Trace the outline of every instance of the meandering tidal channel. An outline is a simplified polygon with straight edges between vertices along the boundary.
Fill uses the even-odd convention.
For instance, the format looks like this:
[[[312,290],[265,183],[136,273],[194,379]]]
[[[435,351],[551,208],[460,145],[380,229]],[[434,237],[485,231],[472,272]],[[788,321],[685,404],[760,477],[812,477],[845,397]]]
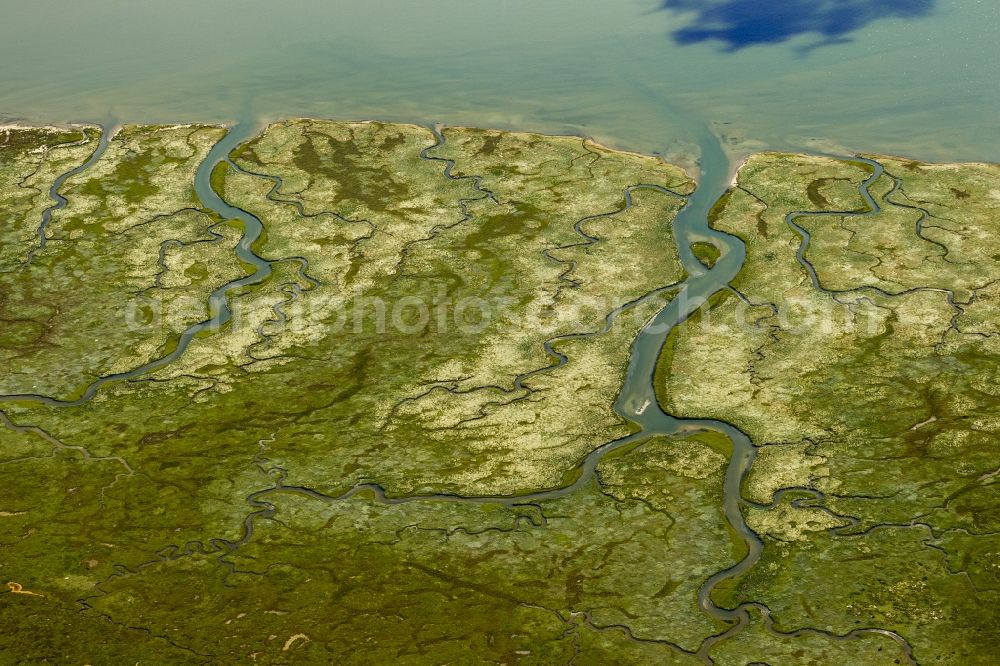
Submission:
[[[711,576],[700,587],[697,601],[702,612],[732,627],[705,640],[696,654],[703,662],[711,664],[710,647],[749,626],[751,609],[761,614],[766,629],[775,635],[796,636],[813,633],[834,640],[853,640],[865,634],[879,634],[894,640],[909,663],[915,663],[909,643],[895,632],[877,628],[861,628],[842,636],[811,628],[785,633],[778,631],[766,605],[750,601],[731,609],[718,606],[712,599],[712,591],[722,582],[743,575],[759,561],[764,544],[749,527],[742,513],[742,485],[758,451],[747,435],[731,424],[716,420],[675,418],[662,409],[656,397],[655,371],[668,335],[717,293],[727,288],[742,268],[747,252],[741,239],[710,227],[709,212],[727,189],[732,167],[717,137],[701,125],[694,134],[700,149],[698,187],[672,223],[677,250],[687,277],[668,304],[647,322],[633,342],[627,371],[614,408],[619,415],[640,427],[637,433],[602,445],[586,456],[577,467],[574,482],[560,488],[514,496],[466,496],[443,494],[391,497],[378,484],[361,484],[336,497],[303,487],[284,485],[284,471],[279,469],[275,486],[253,493],[246,499],[256,510],[246,519],[243,537],[237,542],[227,542],[224,550],[231,551],[252,539],[255,519],[273,516],[277,509],[265,498],[278,493],[302,494],[326,502],[344,501],[362,492],[369,492],[376,500],[389,505],[423,501],[516,504],[536,503],[570,495],[590,483],[601,460],[611,452],[658,435],[683,435],[707,430],[724,434],[732,443],[732,452],[726,469],[722,509],[730,529],[743,543],[747,552],[738,563]],[[694,256],[692,243],[711,242],[722,254],[710,269]],[[234,210],[221,200],[203,177],[200,187],[208,190],[202,202],[220,201],[219,212]],[[878,210],[868,190],[880,170],[875,177],[864,180],[859,189],[874,214]],[[622,310],[635,304],[636,300],[610,313],[604,330],[574,336],[600,335]],[[568,359],[552,349],[553,339],[545,343],[546,350],[564,364]],[[426,149],[420,157],[445,161],[445,176],[451,178],[452,162],[428,157]],[[199,175],[209,174],[218,161],[209,159]],[[630,187],[625,193],[625,208],[631,207]],[[435,129],[438,146],[445,142],[444,136]],[[227,146],[235,147],[244,137],[226,142]],[[671,287],[661,287],[650,294],[661,293]],[[595,241],[580,230],[576,230],[586,240]]]

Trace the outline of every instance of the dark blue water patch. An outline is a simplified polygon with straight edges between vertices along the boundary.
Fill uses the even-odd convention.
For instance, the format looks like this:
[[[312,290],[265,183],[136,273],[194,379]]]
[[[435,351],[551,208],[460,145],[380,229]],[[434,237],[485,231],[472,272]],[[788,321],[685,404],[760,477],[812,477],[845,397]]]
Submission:
[[[816,35],[817,41],[811,46],[818,46],[849,41],[852,33],[879,19],[888,18],[912,19],[928,15],[933,11],[936,0],[662,0],[662,9],[693,14],[694,22],[672,32],[672,37],[678,43],[684,45],[713,41],[720,42],[724,50],[735,51],[749,46],[780,43],[801,35]]]

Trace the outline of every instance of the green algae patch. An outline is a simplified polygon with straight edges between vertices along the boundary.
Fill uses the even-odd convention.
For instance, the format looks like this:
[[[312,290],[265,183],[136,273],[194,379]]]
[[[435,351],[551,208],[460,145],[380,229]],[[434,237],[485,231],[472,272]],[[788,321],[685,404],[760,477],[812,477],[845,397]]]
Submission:
[[[222,161],[214,167],[210,175],[210,184],[212,189],[217,193],[221,193],[225,191],[225,180],[230,170],[230,166],[228,162]]]
[[[721,252],[717,246],[712,243],[706,242],[696,242],[690,245],[695,256],[702,264],[708,268],[712,268],[721,256]]]
[[[617,626],[648,643],[652,663],[697,663],[688,653],[720,627],[694,611],[696,588],[708,573],[729,564],[714,536],[724,522],[717,508],[725,459],[690,439],[654,441],[603,463],[598,477],[568,496],[523,505],[425,500],[387,505],[361,493],[343,501],[327,501],[279,491],[266,497],[277,509],[273,521],[256,519],[253,540],[224,556],[227,566],[219,567],[213,555],[197,553],[156,563],[136,575],[109,580],[89,603],[99,612],[152,624],[181,644],[225,662],[256,651],[267,663],[280,659],[287,640],[301,633],[309,639],[296,646],[298,658],[312,664],[331,659],[353,660],[374,655],[408,655],[415,664],[447,658],[548,663],[570,659],[576,644]],[[699,459],[696,471],[687,465]]]

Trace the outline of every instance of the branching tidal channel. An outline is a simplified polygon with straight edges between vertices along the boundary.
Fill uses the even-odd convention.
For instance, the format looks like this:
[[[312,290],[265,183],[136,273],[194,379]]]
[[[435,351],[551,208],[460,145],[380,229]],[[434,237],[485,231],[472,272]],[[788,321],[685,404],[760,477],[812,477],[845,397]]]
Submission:
[[[915,664],[909,644],[896,633],[874,627],[858,629],[842,637],[810,627],[784,633],[775,628],[769,609],[757,602],[745,602],[733,608],[720,607],[713,599],[713,591],[722,583],[746,574],[759,560],[765,544],[748,526],[743,514],[742,485],[758,451],[747,435],[729,423],[713,420],[674,418],[660,407],[654,385],[655,370],[668,335],[716,294],[730,285],[743,265],[747,252],[742,240],[709,227],[708,212],[727,188],[730,165],[716,137],[704,128],[697,137],[701,152],[699,186],[672,224],[678,252],[687,276],[667,305],[649,320],[633,342],[627,372],[614,407],[618,415],[635,425],[638,432],[595,448],[577,466],[567,486],[515,496],[468,496],[437,494],[391,497],[376,483],[361,484],[336,497],[303,487],[284,485],[285,473],[280,467],[266,468],[263,458],[258,466],[275,480],[273,486],[252,493],[246,498],[251,510],[238,541],[208,538],[194,550],[190,544],[174,552],[216,552],[224,565],[224,558],[253,538],[255,520],[272,518],[278,510],[267,498],[283,493],[303,495],[325,502],[341,502],[363,492],[388,505],[416,502],[446,502],[491,503],[512,506],[538,503],[574,493],[590,483],[602,458],[613,451],[658,436],[686,435],[704,431],[720,432],[732,442],[732,452],[725,474],[723,512],[729,527],[745,547],[745,556],[736,564],[709,577],[701,586],[697,597],[701,611],[728,627],[724,631],[705,640],[696,652],[684,651],[706,663],[714,663],[709,653],[714,645],[739,633],[751,623],[751,613],[760,613],[767,631],[781,636],[822,635],[830,639],[851,640],[866,634],[878,634],[895,640],[907,662]],[[79,405],[91,399],[105,383],[127,380],[164,367],[181,357],[196,335],[217,330],[231,318],[229,294],[235,290],[263,283],[271,273],[274,261],[260,257],[252,248],[265,229],[259,218],[226,202],[211,186],[211,172],[259,129],[252,123],[240,123],[212,148],[196,174],[195,189],[203,207],[213,211],[223,220],[239,220],[244,232],[236,248],[237,257],[254,271],[215,290],[208,299],[209,318],[184,330],[171,352],[130,371],[101,377],[88,386],[81,395],[65,399],[29,394],[0,396],[0,401],[39,403],[58,407]],[[694,242],[710,242],[720,251],[720,258],[710,269],[699,262],[690,248]],[[428,156],[428,151],[443,144],[446,138],[435,129],[436,144],[421,152],[421,158],[442,163],[445,176],[451,178],[452,161]],[[874,179],[868,179],[859,188],[867,201],[872,201],[867,189]],[[475,180],[476,189],[490,198],[493,194],[479,188],[480,180]]]

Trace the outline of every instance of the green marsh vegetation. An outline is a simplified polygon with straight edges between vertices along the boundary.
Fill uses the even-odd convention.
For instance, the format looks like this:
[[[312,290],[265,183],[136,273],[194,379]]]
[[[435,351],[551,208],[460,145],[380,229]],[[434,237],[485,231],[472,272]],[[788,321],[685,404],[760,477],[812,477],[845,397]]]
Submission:
[[[29,661],[216,663],[438,662],[696,664],[706,639],[727,629],[697,608],[700,584],[744,556],[722,513],[723,480],[732,445],[716,433],[649,438],[609,453],[574,492],[521,501],[516,496],[566,485],[588,452],[635,429],[613,410],[633,338],[684,278],[669,225],[695,185],[678,167],[576,138],[462,128],[430,129],[409,125],[298,120],[273,124],[212,171],[212,188],[265,225],[253,251],[272,262],[267,280],[231,292],[232,321],[197,337],[178,360],[147,374],[103,385],[92,400],[67,408],[6,399],[0,419],[0,574],[33,594],[0,594],[4,652]],[[858,188],[873,173],[866,163],[771,153],[752,157],[711,215],[713,225],[747,242],[747,262],[734,284],[672,333],[656,375],[660,401],[673,414],[733,422],[762,447],[743,489],[747,522],[765,541],[764,556],[748,574],[716,589],[716,603],[766,603],[774,618],[753,610],[750,627],[702,652],[718,663],[903,663],[899,646],[885,634],[832,639],[869,626],[899,632],[921,663],[985,663],[998,598],[996,379],[998,170],[988,165],[929,165],[877,156],[886,171],[870,188],[882,212],[867,216]],[[224,130],[208,126],[131,126],[114,136],[97,162],[60,188],[69,203],[52,214],[45,248],[31,256],[51,183],[94,152],[97,130],[11,132],[0,153],[4,213],[0,301],[3,392],[72,397],[99,376],[130,370],[171,350],[181,330],[205,318],[207,295],[252,270],[233,254],[243,228],[201,207],[192,186],[195,171]],[[794,219],[810,236],[809,247],[785,216],[806,209],[831,214]],[[700,243],[697,256],[709,267],[719,256]]]

